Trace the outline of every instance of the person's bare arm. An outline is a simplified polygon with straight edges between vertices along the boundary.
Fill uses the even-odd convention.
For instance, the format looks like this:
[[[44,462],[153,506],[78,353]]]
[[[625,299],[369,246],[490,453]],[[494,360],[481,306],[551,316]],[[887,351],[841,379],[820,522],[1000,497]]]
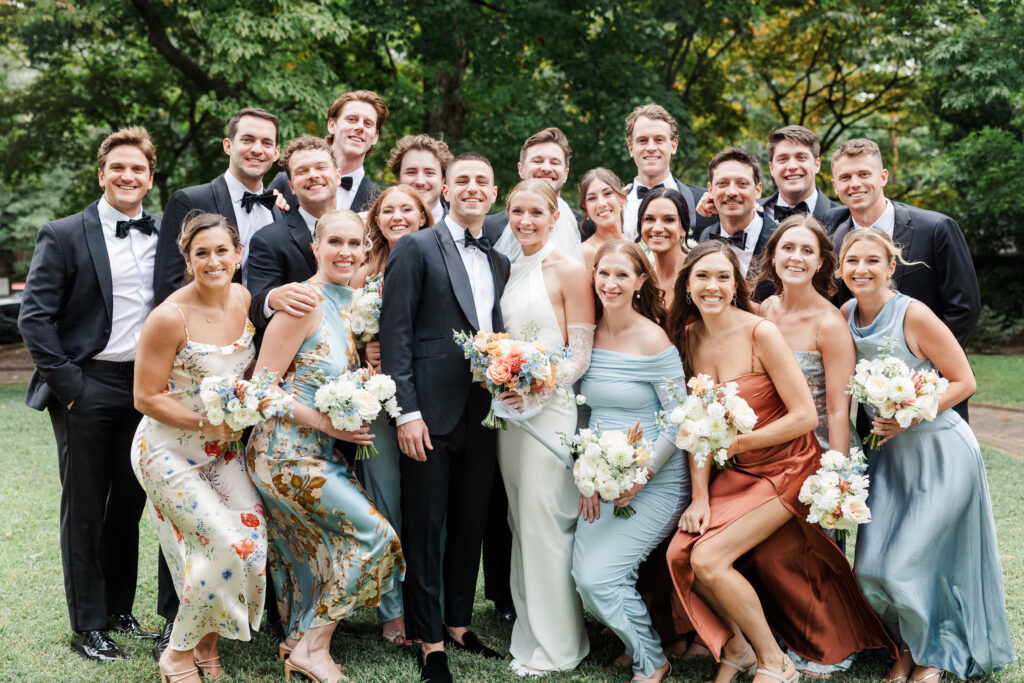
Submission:
[[[855,370],[856,354],[854,343],[848,326],[840,314],[834,309],[825,315],[818,333],[818,348],[821,353],[825,374],[826,408],[829,446],[833,449],[846,453],[850,440],[850,396],[846,393],[848,383]]]

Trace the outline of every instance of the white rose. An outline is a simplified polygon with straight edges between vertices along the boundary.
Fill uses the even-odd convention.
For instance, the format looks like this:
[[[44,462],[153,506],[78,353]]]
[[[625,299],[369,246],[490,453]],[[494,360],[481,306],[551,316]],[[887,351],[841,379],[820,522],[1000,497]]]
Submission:
[[[552,367],[550,362],[544,362],[531,366],[531,373],[533,377],[537,379],[546,380],[551,375]]]
[[[707,408],[707,415],[713,419],[720,419],[724,418],[726,413],[725,406],[720,403],[715,402],[708,405]]]
[[[353,395],[352,399],[358,412],[358,415],[362,422],[369,422],[376,418],[381,409],[381,404],[371,393],[363,389],[358,389]]]
[[[823,510],[832,511],[840,504],[841,495],[840,491],[836,488],[829,487],[819,493],[815,498],[815,504],[822,508]]]
[[[756,413],[746,402],[741,399],[737,399],[733,405],[731,413],[733,426],[741,433],[748,433],[753,430],[758,420]]]
[[[895,411],[894,417],[901,428],[908,428],[916,417],[916,410],[912,407],[906,407]]]
[[[596,470],[595,475],[595,480],[600,482],[612,479],[612,473],[607,463],[603,460],[600,459],[595,461],[595,466]]]
[[[683,423],[686,418],[686,412],[682,406],[677,406],[670,411],[667,417],[668,421],[673,424],[680,425]]]
[[[395,394],[396,390],[396,384],[390,376],[380,374],[369,377],[363,388],[379,400],[385,400]]]
[[[577,480],[576,482],[579,492],[585,497],[592,497],[596,491],[593,480],[587,480]]]
[[[621,495],[618,483],[613,480],[608,480],[598,485],[597,490],[602,499],[609,501],[613,501]]]
[[[239,411],[242,407],[242,403],[236,398],[231,398],[227,403],[226,408],[228,412],[233,413]]]
[[[679,426],[676,435],[675,443],[676,447],[689,452],[694,446],[697,439],[692,427],[692,422],[687,420],[682,422]]]
[[[842,505],[843,518],[858,525],[867,523],[871,521],[871,514],[865,500],[858,497],[848,497]]]
[[[595,461],[601,457],[603,451],[599,445],[595,443],[590,443],[585,447],[584,452],[584,457]]]
[[[912,379],[908,376],[897,376],[889,379],[889,396],[892,401],[897,402],[905,402],[913,399],[916,395],[916,391]]]
[[[822,510],[814,505],[810,505],[808,515],[806,521],[812,524],[816,524],[820,522],[822,517]]]
[[[204,382],[200,390],[200,398],[204,404],[211,404],[215,402],[219,402],[219,392],[210,385],[209,387],[205,381]]]
[[[362,318],[357,316],[358,317],[353,317],[350,321],[350,330],[354,335],[358,335],[363,333],[366,329],[365,323]]]
[[[626,443],[626,436],[623,432],[617,431],[609,431],[602,434],[598,442],[603,450],[607,450],[615,445]]]
[[[207,413],[207,421],[211,424],[215,426],[222,424],[224,420],[224,412],[218,407],[210,407]]]
[[[596,475],[596,468],[593,460],[587,457],[579,458],[574,465],[574,477],[578,482],[581,480],[593,480]]]
[[[575,397],[576,404],[579,405],[584,405],[586,402],[586,397],[582,394],[577,394]]]
[[[864,384],[864,390],[869,400],[873,403],[881,403],[887,399],[889,388],[889,380],[881,374],[873,374],[867,378]]]
[[[915,406],[919,415],[922,419],[927,421],[934,420],[937,415],[939,403],[939,394],[932,394],[920,398],[915,402]]]
[[[841,453],[835,450],[829,450],[822,454],[820,461],[821,467],[827,470],[836,471],[844,469],[848,459]]]
[[[385,401],[384,408],[391,418],[397,418],[402,412],[401,408],[398,405],[395,397],[391,397]]]
[[[374,335],[378,334],[380,329],[378,320],[375,318],[369,318],[365,323],[365,329],[367,334]]]
[[[811,505],[813,501],[812,491],[812,485],[816,476],[811,474],[803,483],[799,492],[798,497],[798,501],[806,505]]]
[[[683,408],[687,416],[688,417],[693,420],[699,420],[704,414],[704,406],[702,401],[695,396],[692,395],[687,397],[683,404]]]

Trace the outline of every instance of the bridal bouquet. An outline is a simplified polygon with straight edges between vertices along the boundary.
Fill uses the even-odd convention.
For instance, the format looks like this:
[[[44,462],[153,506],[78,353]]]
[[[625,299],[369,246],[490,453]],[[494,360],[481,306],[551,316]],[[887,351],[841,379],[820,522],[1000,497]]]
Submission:
[[[941,378],[935,370],[912,372],[902,360],[892,355],[892,348],[896,341],[893,337],[886,337],[886,344],[880,357],[872,359],[862,359],[857,363],[854,376],[849,381],[848,392],[854,400],[869,407],[880,417],[895,419],[902,428],[907,428],[916,420],[930,421],[936,417],[940,398],[948,387],[948,380]],[[877,449],[881,436],[872,433],[862,442],[870,448]]]
[[[465,358],[469,359],[474,381],[480,382],[491,394],[492,398],[505,391],[514,391],[522,396],[555,387],[557,372],[557,363],[572,353],[567,347],[550,353],[542,343],[528,339],[520,340],[510,338],[509,334],[482,331],[473,336],[455,330],[454,339],[462,348]],[[507,421],[503,418],[496,416],[492,407],[482,423],[485,427],[507,429]]]
[[[646,484],[650,475],[645,466],[652,454],[652,448],[649,442],[643,439],[643,433],[638,424],[626,432],[609,430],[601,432],[599,423],[596,430],[581,429],[578,434],[571,436],[560,434],[562,442],[578,457],[573,468],[574,481],[583,496],[588,497],[596,493],[604,500],[611,502],[623,495],[636,484]],[[614,516],[629,518],[636,512],[629,505],[614,508]]]
[[[718,388],[708,375],[698,374],[686,383],[692,392],[687,396],[674,396],[681,404],[659,416],[661,422],[677,426],[676,437],[676,447],[691,453],[700,468],[705,465],[709,456],[713,456],[714,462],[720,469],[729,466],[728,449],[737,434],[751,432],[757,422],[757,416],[744,399],[738,396],[738,386],[736,382],[729,382]],[[666,382],[665,387],[671,394],[676,395],[675,386]]]
[[[218,376],[209,376],[203,379],[200,385],[199,396],[205,409],[207,422],[215,426],[226,422],[233,431],[239,431],[272,417],[283,415],[291,416],[293,412],[293,397],[274,386],[276,374],[267,372],[255,375],[251,380]],[[242,448],[241,441],[230,443],[229,447],[237,452]]]
[[[818,524],[824,528],[846,531],[871,521],[871,514],[866,502],[868,494],[869,478],[865,473],[867,466],[864,454],[860,449],[853,449],[848,456],[833,449],[823,453],[820,460],[821,467],[804,481],[798,496],[800,502],[809,506],[808,522]]]
[[[377,340],[379,333],[379,325],[381,305],[381,292],[382,276],[377,273],[368,277],[363,287],[355,291],[351,304],[350,329],[358,347],[362,348],[369,342]]]
[[[365,367],[328,378],[321,373],[314,376],[314,380],[320,383],[314,398],[314,408],[329,417],[336,430],[353,432],[361,428],[363,424],[372,422],[383,409],[392,419],[402,414],[395,397],[396,385],[390,376],[382,374],[372,374]],[[355,456],[357,460],[367,459],[377,454],[377,449],[372,445],[358,445]]]

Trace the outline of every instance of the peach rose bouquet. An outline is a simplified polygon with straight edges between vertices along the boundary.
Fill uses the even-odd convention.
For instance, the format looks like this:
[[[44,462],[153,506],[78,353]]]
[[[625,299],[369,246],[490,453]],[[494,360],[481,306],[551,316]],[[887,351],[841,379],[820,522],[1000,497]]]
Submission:
[[[556,387],[557,363],[571,352],[566,348],[550,351],[540,342],[523,339],[512,339],[508,334],[482,331],[472,336],[464,332],[454,331],[454,339],[462,347],[465,358],[469,359],[474,380],[490,392],[492,399],[502,392],[513,391],[523,396]],[[496,416],[492,407],[482,423],[485,427],[507,430],[507,422],[504,418]]]

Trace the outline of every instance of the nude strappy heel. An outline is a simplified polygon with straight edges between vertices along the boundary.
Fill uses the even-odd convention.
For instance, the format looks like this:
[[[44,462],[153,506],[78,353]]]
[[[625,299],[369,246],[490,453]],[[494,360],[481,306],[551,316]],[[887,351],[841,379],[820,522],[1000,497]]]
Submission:
[[[784,658],[784,665],[782,671],[775,672],[765,668],[756,668],[756,674],[762,674],[768,676],[784,683],[797,683],[800,678],[800,674],[792,660],[788,656]],[[793,675],[787,679],[785,674],[789,665],[793,666]]]

